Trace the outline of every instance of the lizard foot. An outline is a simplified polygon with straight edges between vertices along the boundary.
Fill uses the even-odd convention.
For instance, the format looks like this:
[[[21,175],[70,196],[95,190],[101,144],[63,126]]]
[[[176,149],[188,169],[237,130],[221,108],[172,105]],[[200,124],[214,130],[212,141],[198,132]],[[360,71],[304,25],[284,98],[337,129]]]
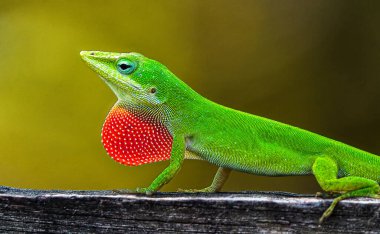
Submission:
[[[123,189],[113,189],[112,191],[113,193],[122,194],[127,194],[136,193],[136,192],[135,190]]]
[[[317,198],[334,198],[339,196],[341,194],[334,193],[318,192],[315,194],[316,199]]]
[[[138,193],[145,193],[147,195],[152,195],[154,191],[148,188],[137,188],[136,191]]]
[[[203,189],[178,189],[177,192],[190,193],[205,193],[216,192],[216,191],[209,187],[207,187]]]
[[[127,194],[140,193],[148,195],[153,195],[151,194],[155,191],[148,189],[150,188],[138,188],[134,190],[125,189],[111,190],[115,193],[120,194]]]

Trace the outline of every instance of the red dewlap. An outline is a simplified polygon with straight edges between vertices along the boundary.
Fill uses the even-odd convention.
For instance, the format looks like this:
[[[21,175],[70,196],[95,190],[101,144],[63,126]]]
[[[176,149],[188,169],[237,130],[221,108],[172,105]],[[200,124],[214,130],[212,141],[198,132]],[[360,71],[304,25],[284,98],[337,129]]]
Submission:
[[[135,166],[143,164],[166,160],[170,159],[170,155],[172,146],[172,137],[165,126],[161,123],[155,121],[147,115],[136,115],[121,107],[117,107],[112,109],[107,117],[102,130],[102,142],[108,154],[115,160],[120,163],[131,166]]]

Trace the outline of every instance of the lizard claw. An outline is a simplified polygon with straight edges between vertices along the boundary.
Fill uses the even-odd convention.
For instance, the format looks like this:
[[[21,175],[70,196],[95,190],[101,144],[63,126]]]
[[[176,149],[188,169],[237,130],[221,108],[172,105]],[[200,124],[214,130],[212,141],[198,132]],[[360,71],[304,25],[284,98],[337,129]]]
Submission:
[[[113,189],[112,192],[119,194],[129,194],[134,193],[137,191],[126,189]]]
[[[111,190],[115,193],[120,194],[129,194],[138,193],[143,194],[145,193],[147,195],[152,195],[152,194],[154,191],[148,188],[136,188],[135,190],[125,189],[117,189]]]
[[[205,193],[214,192],[216,191],[211,191],[213,190],[208,187],[207,187],[203,189],[177,189],[177,192],[190,193]]]
[[[177,189],[177,192],[188,193],[194,192],[194,190],[192,189],[179,189],[181,188]]]

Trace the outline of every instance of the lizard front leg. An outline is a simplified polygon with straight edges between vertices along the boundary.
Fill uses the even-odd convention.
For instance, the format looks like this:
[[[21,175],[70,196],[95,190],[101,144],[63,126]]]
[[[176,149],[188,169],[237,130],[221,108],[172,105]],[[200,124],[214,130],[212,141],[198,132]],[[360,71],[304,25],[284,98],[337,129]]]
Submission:
[[[166,184],[177,174],[181,167],[184,159],[185,147],[185,141],[183,137],[179,137],[174,136],[173,139],[172,149],[171,153],[170,162],[169,166],[164,169],[156,178],[151,184],[149,187],[143,188],[138,188],[136,191],[140,193],[145,193],[149,195],[156,191],[158,191],[162,186]]]
[[[158,191],[162,186],[170,182],[171,179],[177,174],[181,167],[183,162],[185,150],[185,142],[183,137],[173,137],[172,149],[171,152],[170,163],[156,178],[149,187],[143,188],[137,188],[135,191],[131,190],[114,190],[114,192],[122,194],[125,193],[131,193],[135,192],[140,193],[144,193],[150,196],[154,192]]]
[[[193,193],[200,192],[219,192],[226,181],[232,169],[220,167],[219,168],[217,172],[214,177],[213,181],[211,185],[205,188],[201,189],[189,189],[187,190],[183,189],[179,189],[176,191],[181,192]]]

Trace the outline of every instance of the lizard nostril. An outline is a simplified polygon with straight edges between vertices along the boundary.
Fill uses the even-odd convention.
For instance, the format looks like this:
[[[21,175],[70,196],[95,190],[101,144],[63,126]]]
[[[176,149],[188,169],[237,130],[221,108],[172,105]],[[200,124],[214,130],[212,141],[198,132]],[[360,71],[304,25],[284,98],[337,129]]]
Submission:
[[[95,55],[95,53],[93,52],[91,52],[90,55]]]

